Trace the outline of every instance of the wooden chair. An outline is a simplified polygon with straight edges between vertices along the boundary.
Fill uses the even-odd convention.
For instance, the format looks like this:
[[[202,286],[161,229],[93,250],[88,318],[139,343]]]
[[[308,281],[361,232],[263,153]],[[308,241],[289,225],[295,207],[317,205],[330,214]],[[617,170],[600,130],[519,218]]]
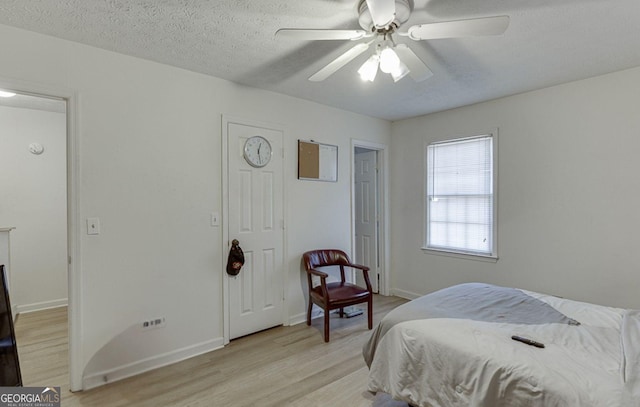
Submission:
[[[372,317],[372,302],[373,298],[371,285],[368,272],[368,267],[351,263],[345,252],[335,249],[326,249],[305,252],[302,257],[307,274],[309,293],[309,302],[307,316],[307,325],[311,325],[311,316],[313,303],[324,309],[324,341],[329,343],[329,315],[331,310],[339,309],[341,319],[343,316],[345,307],[367,302],[368,324],[368,329],[372,329],[373,322]],[[345,267],[362,270],[366,288],[345,281]],[[341,281],[327,283],[328,274],[317,269],[317,267],[339,266]],[[320,284],[314,287],[313,276],[320,277]]]

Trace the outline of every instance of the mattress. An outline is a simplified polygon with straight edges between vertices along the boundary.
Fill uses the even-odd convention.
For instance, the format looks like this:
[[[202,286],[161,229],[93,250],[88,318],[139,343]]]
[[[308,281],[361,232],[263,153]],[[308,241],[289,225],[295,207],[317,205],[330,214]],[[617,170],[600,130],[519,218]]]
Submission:
[[[625,407],[640,406],[640,312],[574,301],[528,291],[477,283],[470,283],[447,288],[412,301],[391,311],[376,328],[362,352],[369,368],[368,391],[389,393],[393,398],[418,406],[440,407],[473,406],[502,407],[536,406]],[[544,349],[513,340],[512,336],[525,337],[544,344]]]

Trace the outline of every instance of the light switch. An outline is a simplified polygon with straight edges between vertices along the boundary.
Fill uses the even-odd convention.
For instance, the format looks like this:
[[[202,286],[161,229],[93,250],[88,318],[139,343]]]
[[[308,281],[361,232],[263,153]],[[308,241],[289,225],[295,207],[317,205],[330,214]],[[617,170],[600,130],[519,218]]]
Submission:
[[[99,218],[87,218],[87,234],[90,235],[99,235],[100,233],[100,222]]]
[[[211,215],[211,226],[220,226],[220,216],[218,212],[212,212]]]

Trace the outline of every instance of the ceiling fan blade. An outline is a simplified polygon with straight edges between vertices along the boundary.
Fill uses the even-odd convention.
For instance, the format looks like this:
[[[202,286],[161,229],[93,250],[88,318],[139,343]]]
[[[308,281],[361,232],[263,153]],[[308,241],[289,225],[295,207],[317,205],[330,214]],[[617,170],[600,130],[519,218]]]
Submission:
[[[405,63],[409,69],[409,75],[417,82],[422,81],[432,76],[433,73],[427,66],[407,45],[403,44],[399,44],[394,48],[401,61]]]
[[[497,16],[491,17],[452,21],[415,25],[409,28],[408,35],[412,40],[424,40],[478,36],[501,35],[507,28],[510,20],[508,16]]]
[[[395,0],[366,0],[367,6],[371,15],[374,25],[378,28],[384,28],[394,21],[396,11]]]
[[[367,32],[363,30],[343,30],[321,29],[279,29],[275,35],[279,37],[287,37],[302,40],[357,40],[363,38],[367,35]]]
[[[309,80],[315,82],[319,82],[324,80],[361,54],[367,50],[372,42],[368,43],[361,43],[356,45],[335,59],[327,65],[321,69],[309,78]]]

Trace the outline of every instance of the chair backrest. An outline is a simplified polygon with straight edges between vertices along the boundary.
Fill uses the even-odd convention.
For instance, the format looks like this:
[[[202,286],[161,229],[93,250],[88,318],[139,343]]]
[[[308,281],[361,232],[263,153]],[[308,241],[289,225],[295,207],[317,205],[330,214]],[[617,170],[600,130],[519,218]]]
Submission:
[[[321,250],[316,250],[305,252],[303,255],[304,264],[307,271],[315,268],[325,266],[346,265],[351,263],[349,258],[344,251],[336,249],[323,249]]]

